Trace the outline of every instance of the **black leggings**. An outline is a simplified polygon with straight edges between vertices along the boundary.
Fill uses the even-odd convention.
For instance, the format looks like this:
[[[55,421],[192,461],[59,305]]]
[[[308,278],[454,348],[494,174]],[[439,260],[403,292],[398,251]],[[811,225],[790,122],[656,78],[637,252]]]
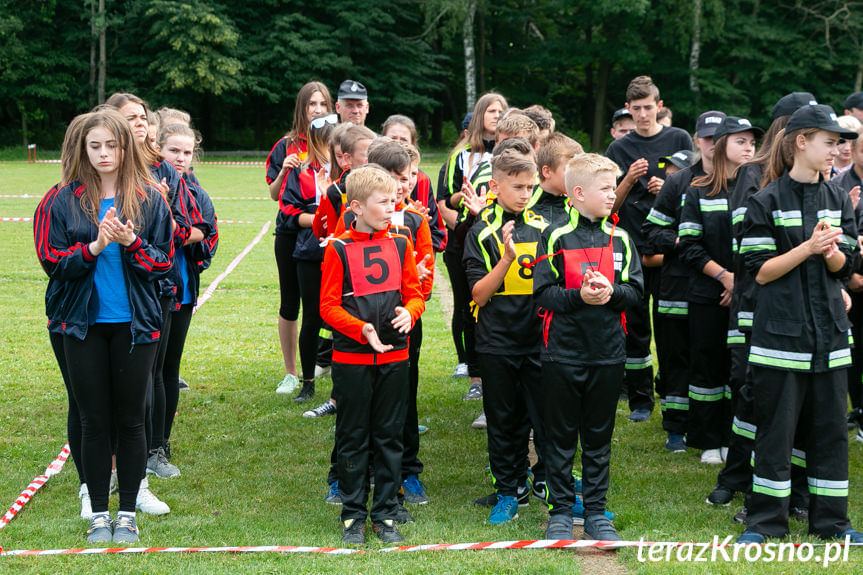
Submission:
[[[280,292],[280,301],[279,316],[288,321],[295,321],[299,318],[300,300],[300,289],[297,271],[297,261],[293,259],[293,254],[296,244],[296,235],[275,235],[274,248],[279,280]]]
[[[49,332],[49,339],[59,367],[67,393],[69,407],[67,417],[67,438],[70,448],[70,452],[77,471],[80,483],[85,483],[81,454],[82,432],[80,414],[71,389],[63,344],[64,336],[58,333]]]
[[[192,315],[194,304],[190,303],[181,305],[179,310],[171,312],[170,327],[162,372],[162,377],[164,385],[163,427],[154,427],[152,447],[156,448],[165,446],[170,437],[179,398],[179,374],[183,351]]]
[[[160,297],[162,313],[161,337],[157,346],[157,350],[151,376],[152,384],[147,392],[145,426],[148,452],[161,446],[165,426],[166,390],[163,374],[163,369],[170,339],[173,302],[172,297]]]
[[[303,312],[299,336],[299,351],[303,380],[313,380],[318,350],[319,333],[322,325],[320,314],[320,295],[322,274],[321,269],[321,262],[313,261],[296,260],[296,267]]]
[[[112,425],[118,434],[116,458],[119,487],[120,511],[134,512],[140,480],[144,476],[147,456],[144,420],[146,393],[158,344],[137,344],[132,347],[130,323],[96,324],[90,327],[84,341],[66,335],[63,342],[71,389],[80,412],[83,436],[82,441],[82,462],[93,511],[97,513],[107,511],[112,460]]]
[[[444,252],[444,259],[450,279],[453,295],[453,308],[452,331],[459,362],[467,364],[470,377],[480,377],[479,363],[475,349],[475,320],[470,308],[472,297],[464,268],[462,264],[463,249],[456,248]]]

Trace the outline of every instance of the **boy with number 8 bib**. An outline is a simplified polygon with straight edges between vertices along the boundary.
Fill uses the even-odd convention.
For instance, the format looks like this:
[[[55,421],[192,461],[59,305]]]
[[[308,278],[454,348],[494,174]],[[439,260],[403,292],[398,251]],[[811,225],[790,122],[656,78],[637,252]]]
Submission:
[[[338,405],[336,428],[337,469],[342,503],[343,541],[350,544],[365,543],[365,523],[367,514],[369,454],[374,452],[375,486],[371,514],[374,530],[381,540],[391,543],[405,541],[396,527],[397,492],[401,482],[402,434],[407,409],[409,356],[408,334],[425,309],[424,299],[420,290],[412,243],[403,236],[390,234],[389,227],[395,207],[396,183],[389,173],[374,164],[355,169],[347,178],[348,202],[356,218],[349,229],[328,245],[324,256],[321,295],[321,318],[333,328],[334,340],[332,372],[334,398]]]
[[[616,530],[605,511],[609,477],[609,464],[616,406],[626,358],[624,310],[640,301],[644,289],[640,259],[627,232],[617,227],[615,215],[610,217],[614,203],[618,167],[612,160],[593,154],[580,154],[568,162],[565,174],[566,193],[572,206],[568,220],[545,231],[537,253],[534,280],[534,293],[537,303],[544,311],[541,352],[544,396],[555,400],[545,402],[545,458],[550,516],[546,534],[546,539],[572,539],[572,510],[575,500],[571,474],[577,441],[581,438],[584,506],[584,528],[587,535],[599,540],[619,540]]]

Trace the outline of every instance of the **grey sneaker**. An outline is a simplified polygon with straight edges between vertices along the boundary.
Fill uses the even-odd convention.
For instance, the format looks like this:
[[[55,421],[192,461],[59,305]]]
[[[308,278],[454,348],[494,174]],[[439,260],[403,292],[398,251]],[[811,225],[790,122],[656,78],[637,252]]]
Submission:
[[[150,452],[146,467],[146,472],[157,476],[161,478],[171,478],[181,476],[180,470],[174,465],[169,462],[166,456],[164,448],[158,447]]]
[[[87,543],[103,543],[113,541],[112,521],[110,516],[107,512],[93,515],[90,521],[90,526],[87,532]]]
[[[358,519],[348,519],[343,522],[343,527],[342,542],[352,545],[363,545],[365,542],[365,522]]]
[[[620,539],[612,522],[609,518],[604,515],[592,515],[585,518],[584,529],[586,535],[596,540],[613,541],[619,541]]]
[[[139,530],[136,525],[136,521],[134,516],[119,514],[114,524],[113,539],[111,540],[115,543],[136,543],[139,539]]]
[[[400,533],[394,520],[390,519],[387,519],[373,524],[373,529],[378,538],[385,543],[400,543],[406,541]]]
[[[307,418],[319,418],[331,415],[335,415],[337,411],[337,405],[328,400],[314,409],[308,410],[302,413],[302,417]]]
[[[487,423],[486,416],[483,410],[475,419],[470,426],[475,429],[487,429]]]
[[[452,376],[454,378],[469,378],[469,372],[468,367],[466,363],[459,363],[456,367]]]
[[[88,489],[87,484],[83,483],[80,487],[78,496],[81,501],[81,508],[80,517],[85,520],[91,520],[93,515],[91,504],[91,500]]]
[[[468,392],[463,396],[463,400],[479,400],[483,398],[482,386],[481,382],[475,382],[470,384]]]
[[[548,540],[572,540],[572,522],[566,514],[554,514],[549,517],[545,538]]]
[[[294,392],[300,386],[299,381],[296,375],[290,374],[286,374],[283,379],[279,384],[276,390],[276,394],[290,394]]]

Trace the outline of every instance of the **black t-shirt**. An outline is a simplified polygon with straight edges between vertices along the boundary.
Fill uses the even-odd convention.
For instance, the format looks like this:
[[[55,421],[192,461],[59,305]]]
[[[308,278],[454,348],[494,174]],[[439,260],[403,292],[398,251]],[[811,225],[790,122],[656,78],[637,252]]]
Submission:
[[[634,131],[611,143],[605,155],[614,161],[625,175],[633,162],[644,157],[648,162],[648,171],[634,183],[619,211],[619,225],[629,233],[638,250],[641,252],[644,242],[641,229],[644,220],[653,205],[655,196],[648,192],[647,186],[650,179],[654,176],[665,179],[665,158],[680,150],[693,150],[693,143],[689,134],[680,128],[664,127],[655,136],[644,137]]]

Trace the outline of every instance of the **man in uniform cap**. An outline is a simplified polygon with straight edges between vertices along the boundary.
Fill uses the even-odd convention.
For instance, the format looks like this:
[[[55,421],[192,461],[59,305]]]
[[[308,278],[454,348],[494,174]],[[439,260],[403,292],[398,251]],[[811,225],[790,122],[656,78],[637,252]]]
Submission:
[[[358,82],[351,80],[346,80],[340,84],[337,97],[336,107],[336,111],[339,115],[342,122],[350,122],[357,125],[365,125],[366,118],[369,112],[368,94],[364,85]]]

